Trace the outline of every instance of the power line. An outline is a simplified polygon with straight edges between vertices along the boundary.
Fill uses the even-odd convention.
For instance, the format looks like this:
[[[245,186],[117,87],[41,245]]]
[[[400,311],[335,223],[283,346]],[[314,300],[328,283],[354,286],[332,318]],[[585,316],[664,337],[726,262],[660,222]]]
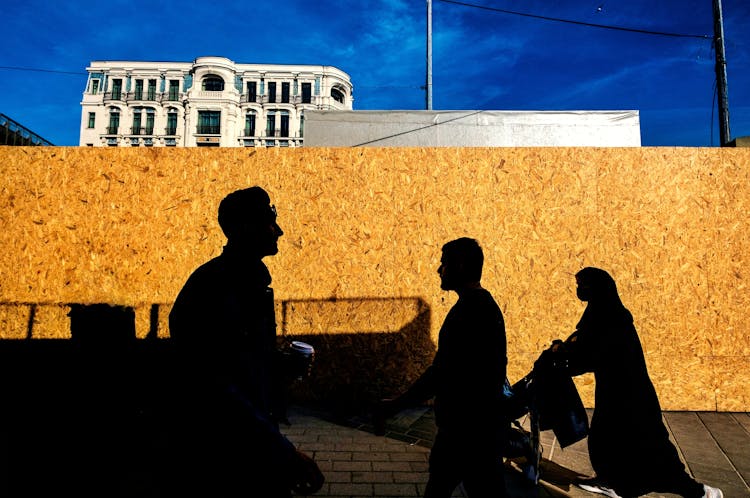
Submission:
[[[532,14],[502,9],[452,0],[438,0],[442,2],[468,7],[491,11],[544,20],[597,28],[614,30],[644,34],[673,37],[708,39],[713,38],[709,35],[686,34],[655,31],[592,23],[551,17]]]
[[[75,72],[69,71],[53,70],[37,68],[16,67],[12,66],[0,66],[0,69],[7,70],[28,71],[37,72],[56,73],[61,74],[82,75],[86,75],[86,72]]]

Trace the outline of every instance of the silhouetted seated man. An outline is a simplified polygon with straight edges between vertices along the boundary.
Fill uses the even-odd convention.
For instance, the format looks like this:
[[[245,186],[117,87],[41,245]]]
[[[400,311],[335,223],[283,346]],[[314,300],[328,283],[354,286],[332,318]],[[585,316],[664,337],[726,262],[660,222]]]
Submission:
[[[475,239],[462,238],[446,243],[442,249],[441,265],[438,270],[443,290],[456,291],[459,299],[449,312],[439,333],[438,348],[432,364],[405,393],[393,400],[386,400],[381,403],[376,423],[383,424],[378,418],[391,416],[404,409],[434,397],[435,418],[438,430],[430,456],[429,477],[425,492],[427,498],[449,498],[461,481],[470,497],[489,498],[506,496],[502,455],[502,447],[506,428],[503,423],[502,392],[507,367],[506,340],[503,316],[490,293],[480,285],[483,262],[483,251]]]
[[[228,240],[222,254],[201,266],[192,274],[179,294],[170,315],[170,332],[177,354],[179,403],[174,415],[176,423],[173,490],[176,496],[254,497],[265,498],[289,497],[292,489],[299,494],[315,493],[322,485],[323,477],[314,461],[300,452],[279,432],[278,421],[281,395],[279,391],[274,300],[270,273],[261,258],[278,253],[277,240],[283,233],[276,221],[276,211],[265,191],[258,186],[230,193],[219,205],[218,221]]]

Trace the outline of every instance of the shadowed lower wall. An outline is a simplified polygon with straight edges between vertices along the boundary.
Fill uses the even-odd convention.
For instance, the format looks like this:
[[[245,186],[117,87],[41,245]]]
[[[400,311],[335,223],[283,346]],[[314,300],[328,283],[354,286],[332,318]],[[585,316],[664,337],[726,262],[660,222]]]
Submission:
[[[25,148],[0,147],[0,249],[0,340],[59,339],[69,337],[68,303],[110,303],[135,307],[136,336],[168,337],[166,319],[170,304],[193,268],[220,253],[224,240],[215,220],[218,202],[233,189],[259,184],[269,190],[285,232],[278,255],[268,259],[278,303],[373,299],[416,299],[429,313],[429,336],[435,341],[441,321],[456,298],[440,290],[436,272],[442,243],[460,236],[476,237],[486,250],[484,284],[494,295],[506,317],[511,382],[523,376],[550,340],[570,334],[584,308],[575,296],[573,274],[583,266],[598,266],[609,271],[617,281],[622,300],[634,315],[653,380],[665,409],[750,411],[750,354],[748,274],[748,221],[750,150],[686,148],[317,149],[264,150]],[[343,331],[341,338],[351,333],[397,333],[413,320],[415,310],[399,305],[387,317],[322,306],[309,319],[312,329]],[[593,403],[593,379],[587,375],[577,382],[586,404]],[[287,328],[288,333],[309,336],[311,329]]]

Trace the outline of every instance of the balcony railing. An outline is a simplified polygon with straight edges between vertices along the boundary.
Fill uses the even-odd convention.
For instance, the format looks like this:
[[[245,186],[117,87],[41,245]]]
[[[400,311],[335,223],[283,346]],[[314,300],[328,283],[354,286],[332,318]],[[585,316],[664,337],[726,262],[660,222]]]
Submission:
[[[115,100],[119,101],[123,100],[123,92],[119,91],[121,92],[105,92],[104,97],[104,101],[111,100]]]
[[[201,90],[197,92],[197,97],[204,98],[220,99],[224,96],[224,92],[222,91],[215,91]]]
[[[266,137],[284,138],[288,138],[289,136],[289,130],[283,130],[278,129],[274,130],[266,130]]]
[[[151,127],[134,127],[132,128],[131,129],[131,134],[134,135],[153,135],[153,128]]]
[[[258,96],[257,102],[264,104],[297,104],[304,103],[301,95],[290,95],[287,99],[279,98],[277,95],[273,102],[268,94],[264,95]]]
[[[175,136],[177,133],[176,134],[177,128],[175,127],[167,127],[165,130],[165,135],[170,136]]]
[[[261,101],[260,96],[256,94],[257,95],[253,95],[243,94],[240,97],[240,103],[260,103]]]
[[[144,94],[143,92],[128,92],[125,96],[125,101],[147,101],[156,102],[156,95],[152,93],[148,93]]]
[[[108,126],[106,129],[106,134],[109,135],[117,135],[118,133],[119,127],[117,126]]]
[[[219,135],[220,133],[220,126],[216,125],[198,125],[197,128],[197,134],[206,134]]]
[[[269,103],[278,104],[291,104],[298,103],[300,99],[299,96],[294,96],[288,95],[290,96],[281,96],[283,97],[276,96],[275,100],[272,103],[269,97]]]

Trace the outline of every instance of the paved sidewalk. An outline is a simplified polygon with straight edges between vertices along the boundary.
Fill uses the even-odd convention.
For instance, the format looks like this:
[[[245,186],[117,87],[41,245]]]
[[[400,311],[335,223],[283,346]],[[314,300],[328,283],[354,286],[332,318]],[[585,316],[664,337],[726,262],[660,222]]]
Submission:
[[[298,447],[315,458],[327,478],[324,488],[315,496],[320,498],[337,497],[421,497],[427,478],[427,460],[435,429],[432,411],[428,408],[408,410],[388,422],[386,437],[375,436],[366,417],[354,417],[342,420],[308,409],[297,407],[291,411],[291,426],[282,430]],[[750,498],[750,413],[664,412],[665,422],[681,456],[697,480],[722,488],[725,498]],[[585,440],[562,450],[550,430],[542,433],[543,454],[542,480],[538,488],[528,485],[513,462],[508,464],[507,482],[510,497],[597,497],[571,484],[575,476],[592,474]],[[648,498],[672,498],[678,495],[651,493]],[[460,488],[453,496],[465,496]]]
[[[289,416],[292,426],[281,429],[297,447],[314,458],[325,475],[326,482],[321,490],[313,496],[320,498],[399,497],[422,497],[428,475],[428,447],[391,438],[377,436],[359,429],[343,426],[306,414],[295,412]],[[526,485],[519,474],[508,476],[508,488],[513,490],[512,497],[540,497],[567,496],[567,494],[548,492],[544,485],[537,489]],[[466,497],[460,487],[452,496],[456,497]]]

